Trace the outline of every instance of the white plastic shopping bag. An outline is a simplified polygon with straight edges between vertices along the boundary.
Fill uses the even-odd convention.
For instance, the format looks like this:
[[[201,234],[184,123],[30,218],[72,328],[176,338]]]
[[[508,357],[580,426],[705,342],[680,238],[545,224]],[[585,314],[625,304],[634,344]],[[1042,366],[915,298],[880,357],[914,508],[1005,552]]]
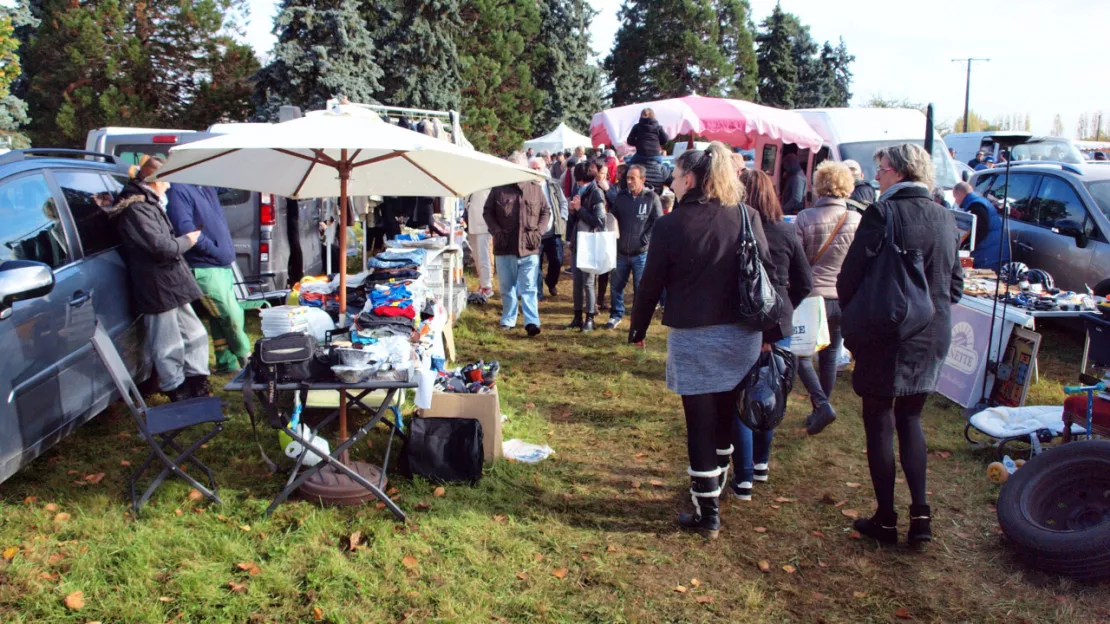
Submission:
[[[616,268],[617,244],[617,233],[609,231],[601,232],[579,232],[577,236],[576,247],[575,268],[587,273],[600,274],[608,273]]]
[[[814,296],[805,299],[794,311],[793,321],[794,332],[791,338],[790,350],[797,356],[810,357],[830,345],[830,338],[823,296]]]

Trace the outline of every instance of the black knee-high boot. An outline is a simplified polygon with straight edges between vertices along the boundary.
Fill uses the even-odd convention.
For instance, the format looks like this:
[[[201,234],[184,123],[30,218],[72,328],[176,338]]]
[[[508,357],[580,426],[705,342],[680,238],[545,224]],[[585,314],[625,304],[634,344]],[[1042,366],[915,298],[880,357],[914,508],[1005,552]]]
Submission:
[[[721,491],[720,478],[723,473],[720,468],[705,472],[697,472],[691,468],[687,470],[691,477],[691,486],[690,491],[693,504],[693,514],[679,514],[678,523],[684,529],[695,531],[709,539],[714,539],[718,536],[720,527],[719,508],[719,498]]]
[[[719,448],[716,450],[718,467],[723,471],[719,478],[719,483],[722,489],[728,487],[729,483],[728,479],[730,462],[734,449],[733,444],[725,448]]]

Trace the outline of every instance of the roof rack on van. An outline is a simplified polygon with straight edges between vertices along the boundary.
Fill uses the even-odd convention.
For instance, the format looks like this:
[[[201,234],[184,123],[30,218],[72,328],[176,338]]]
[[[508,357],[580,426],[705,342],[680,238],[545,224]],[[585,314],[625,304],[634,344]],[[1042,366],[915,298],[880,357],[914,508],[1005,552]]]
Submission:
[[[1072,163],[1059,162],[1055,161],[1029,160],[1020,160],[1016,161],[1008,161],[1011,166],[1028,166],[1037,165],[1056,166],[1061,168],[1061,169],[1077,175],[1082,175],[1083,171],[1076,165]]]
[[[8,164],[25,160],[29,157],[48,157],[81,159],[92,158],[99,159],[108,164],[118,165],[119,163],[115,156],[97,152],[63,148],[28,148],[26,149],[13,150],[0,157],[0,164]]]

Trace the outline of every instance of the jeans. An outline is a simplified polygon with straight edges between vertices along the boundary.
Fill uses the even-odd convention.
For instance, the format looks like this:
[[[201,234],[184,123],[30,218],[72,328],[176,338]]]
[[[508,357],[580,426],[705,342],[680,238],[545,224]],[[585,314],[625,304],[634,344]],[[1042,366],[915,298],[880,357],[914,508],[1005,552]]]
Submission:
[[[492,290],[491,251],[490,247],[491,235],[487,233],[480,234],[468,234],[468,242],[474,257],[476,267],[479,278],[479,285],[481,289],[485,289]]]
[[[634,296],[638,290],[638,286],[640,282],[646,262],[647,252],[634,256],[617,255],[617,265],[612,274],[612,309],[610,314],[611,318],[620,319],[625,315],[624,293],[630,274],[632,275]]]
[[[824,302],[829,330],[830,342],[829,346],[817,354],[818,362],[818,369],[814,367],[813,357],[799,357],[797,369],[799,378],[802,382],[810,396],[811,403],[815,409],[829,402],[835,383],[837,375],[837,356],[843,341],[840,327],[841,321],[841,310],[837,299],[824,298]]]
[[[520,307],[523,311],[525,325],[533,325],[540,326],[537,295],[537,277],[539,270],[539,254],[527,255],[529,256],[501,255],[495,256],[496,269],[499,281],[503,309],[500,323],[502,327],[515,327],[518,314],[517,296],[520,296]]]
[[[539,290],[538,297],[541,301],[544,297],[543,290],[544,283],[550,289],[554,289],[558,283],[563,263],[563,245],[561,236],[556,235],[552,237],[543,239],[540,254],[540,264],[537,273],[537,286]],[[543,270],[543,262],[545,258],[547,262],[546,274]]]
[[[738,412],[734,410],[735,425],[734,450],[732,457],[735,473],[735,483],[745,482],[752,483],[754,478],[754,464],[768,464],[774,431],[754,432],[741,422]],[[782,347],[789,348],[791,338],[786,338],[776,343]]]
[[[584,311],[587,315],[594,315],[597,311],[597,274],[587,273],[575,268],[573,271],[573,296],[574,312],[577,314]]]
[[[147,344],[152,354],[153,364],[158,376],[160,390],[167,392],[175,389],[182,385],[187,377],[202,376],[207,377],[209,373],[208,358],[208,335],[203,324],[196,315],[190,304],[185,305],[157,314],[144,314],[143,318],[147,334]]]

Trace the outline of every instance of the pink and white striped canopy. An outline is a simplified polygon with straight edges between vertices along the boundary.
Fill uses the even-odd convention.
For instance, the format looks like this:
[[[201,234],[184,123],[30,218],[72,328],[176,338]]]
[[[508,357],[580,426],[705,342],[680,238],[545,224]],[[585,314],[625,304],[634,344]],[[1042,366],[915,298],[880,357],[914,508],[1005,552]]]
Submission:
[[[589,130],[594,145],[624,146],[628,134],[640,118],[641,110],[652,107],[656,119],[671,138],[692,133],[707,140],[721,140],[736,148],[747,149],[754,147],[756,139],[761,136],[798,145],[802,148],[817,149],[822,145],[822,140],[799,113],[760,105],[740,100],[689,95],[689,96],[623,106],[603,111],[594,115]]]

